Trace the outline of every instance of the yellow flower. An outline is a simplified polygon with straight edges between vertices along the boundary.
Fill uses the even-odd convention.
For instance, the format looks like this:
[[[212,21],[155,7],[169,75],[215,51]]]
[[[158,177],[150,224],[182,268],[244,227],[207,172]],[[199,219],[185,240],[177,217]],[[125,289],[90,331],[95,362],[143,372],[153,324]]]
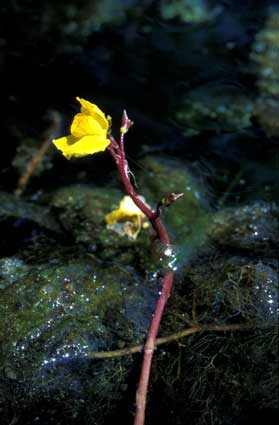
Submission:
[[[75,115],[71,127],[71,134],[65,137],[53,140],[53,142],[57,149],[61,150],[63,155],[68,159],[72,157],[80,157],[99,152],[105,150],[110,143],[110,141],[107,137],[107,135],[109,124],[108,120],[103,112],[94,104],[78,97],[76,99],[81,103],[81,112]]]
[[[142,226],[143,221],[145,216],[141,210],[137,207],[133,201],[130,196],[125,196],[121,201],[118,209],[115,210],[105,216],[105,221],[108,228],[113,230],[122,236],[127,235],[131,239],[135,240]]]

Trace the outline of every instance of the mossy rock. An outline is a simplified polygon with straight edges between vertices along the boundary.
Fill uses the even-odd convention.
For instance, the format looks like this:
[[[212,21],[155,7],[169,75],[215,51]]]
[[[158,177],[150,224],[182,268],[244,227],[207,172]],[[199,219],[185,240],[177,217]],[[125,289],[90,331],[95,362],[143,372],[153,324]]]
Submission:
[[[13,393],[15,402],[13,406],[21,417],[31,408],[34,402],[38,405],[38,415],[44,415],[42,408],[44,404],[53,406],[53,414],[58,418],[62,410],[65,416],[63,423],[67,423],[82,412],[90,410],[90,418],[99,422],[98,415],[104,418],[115,401],[121,399],[123,391],[126,387],[127,375],[131,365],[131,358],[97,361],[90,359],[92,351],[112,350],[143,341],[151,318],[158,291],[156,282],[143,282],[133,268],[126,269],[115,263],[106,266],[85,253],[83,257],[64,257],[63,262],[53,257],[49,262],[35,266],[20,263],[21,272],[19,277],[0,289],[1,301],[0,307],[1,321],[0,328],[1,356],[0,388],[5,387],[5,396],[0,402],[1,407],[5,410],[10,402],[9,394]]]
[[[254,109],[254,100],[235,87],[223,86],[216,86],[202,87],[193,90],[185,94],[185,99],[182,99],[176,109],[175,118],[177,122],[182,128],[184,135],[192,135],[197,134],[203,131],[227,132],[237,131],[251,126],[250,119]]]
[[[53,193],[50,202],[64,230],[73,237],[76,242],[86,244],[88,248],[91,252],[95,252],[98,256],[108,260],[121,256],[126,262],[133,262],[134,258],[133,254],[134,250],[144,252],[149,246],[149,242],[147,237],[143,235],[135,241],[129,240],[127,236],[121,236],[112,230],[107,228],[105,221],[105,215],[118,208],[120,202],[124,195],[118,189],[104,188],[100,188],[83,185],[72,185],[65,188],[62,188]]]
[[[218,246],[242,250],[252,253],[260,253],[266,256],[273,256],[277,249],[279,241],[278,226],[278,220],[279,210],[277,205],[263,202],[255,202],[250,204],[233,207],[229,207],[219,211],[212,216],[212,220],[208,229],[208,233],[211,240],[215,242]]]
[[[55,219],[50,210],[50,207],[46,205],[40,205],[30,201],[26,201],[10,193],[4,192],[0,192],[0,222],[4,222],[7,220],[19,220],[32,222],[36,224],[42,228],[55,232],[60,232],[61,230],[59,224]]]

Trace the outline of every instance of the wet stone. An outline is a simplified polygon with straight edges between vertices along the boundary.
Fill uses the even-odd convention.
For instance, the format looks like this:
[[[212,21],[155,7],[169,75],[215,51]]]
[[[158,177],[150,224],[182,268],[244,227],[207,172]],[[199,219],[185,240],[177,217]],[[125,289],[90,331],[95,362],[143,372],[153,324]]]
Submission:
[[[183,314],[191,318],[194,309],[198,323],[243,323],[243,319],[247,323],[253,323],[259,326],[276,326],[279,317],[278,300],[278,263],[276,259],[264,258],[259,260],[246,256],[233,256],[221,251],[215,251],[213,255],[203,256],[189,264],[180,283],[177,283],[177,288],[181,296],[186,291],[187,304],[183,308]],[[179,298],[174,309],[179,311]],[[184,287],[187,281],[187,289]]]
[[[141,342],[145,336],[157,294],[157,282],[152,286],[148,280],[145,285],[132,267],[127,270],[113,263],[108,267],[84,253],[84,258],[64,258],[62,262],[52,260],[48,263],[26,266],[22,260],[11,258],[2,260],[1,279],[7,278],[7,285],[0,285],[0,294],[1,298],[0,311],[1,320],[0,327],[1,353],[0,392],[5,388],[4,394],[14,393],[19,411],[32,405],[34,399],[39,403],[59,404],[55,416],[62,409],[70,420],[83,409],[85,399],[89,404],[92,418],[97,414],[101,405],[103,417],[107,406],[121,397],[132,361],[130,357],[97,363],[90,358],[92,352],[112,350],[130,345],[135,341]],[[142,315],[140,322],[135,311],[140,311]],[[20,279],[13,275],[20,270]],[[38,416],[42,411],[38,407]]]
[[[277,322],[279,317],[279,304],[278,293],[279,285],[277,265],[276,261],[272,268],[271,265],[265,264],[260,260],[255,266],[255,276],[254,297],[256,306],[261,317],[268,318]]]
[[[279,239],[278,224],[279,208],[274,204],[270,204],[263,202],[255,202],[255,203],[237,207],[227,208],[217,212],[212,218],[212,221],[209,226],[208,233],[210,239],[214,241],[217,245],[229,248],[244,250],[253,253],[260,253],[266,256],[275,254],[278,247]]]
[[[109,259],[113,258],[116,254],[119,255],[119,249],[125,254],[124,248],[129,249],[135,246],[135,242],[130,240],[126,237],[121,237],[115,232],[107,228],[104,218],[106,214],[117,208],[124,195],[119,190],[112,188],[100,188],[83,185],[74,185],[59,189],[51,195],[50,203],[66,233],[71,235],[77,243],[85,244],[89,251],[98,253],[102,258]],[[147,246],[146,241],[143,245]]]
[[[4,192],[0,192],[0,223],[10,219],[33,222],[39,226],[47,229],[54,232],[59,232],[60,230],[59,225],[52,214],[49,206],[44,205],[44,206],[35,204],[35,203],[26,201],[19,198],[12,194]],[[20,221],[18,221],[18,225],[20,225]]]
[[[0,289],[4,289],[22,278],[22,276],[25,276],[28,267],[22,260],[22,259],[15,257],[9,257],[5,258],[1,258],[0,261]]]
[[[213,130],[220,134],[223,131],[238,131],[241,129],[250,127],[251,123],[250,120],[253,110],[253,99],[244,94],[242,90],[231,86],[219,84],[217,85],[207,85],[191,90],[180,103],[177,107],[175,118],[177,122],[182,128],[185,135],[193,135],[206,130]]]
[[[50,241],[59,239],[62,233],[62,231],[49,205],[41,205],[35,202],[27,201],[19,198],[12,194],[8,193],[0,192],[0,231],[1,235],[0,242],[0,256],[4,257],[17,256],[22,250],[32,246],[40,240]]]

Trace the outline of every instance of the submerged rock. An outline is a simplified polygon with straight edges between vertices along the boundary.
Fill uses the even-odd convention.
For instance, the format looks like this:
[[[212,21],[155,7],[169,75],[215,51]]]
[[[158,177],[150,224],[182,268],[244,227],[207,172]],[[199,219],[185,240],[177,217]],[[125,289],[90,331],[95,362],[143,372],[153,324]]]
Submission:
[[[117,208],[123,196],[119,189],[99,188],[82,185],[73,185],[58,190],[52,194],[50,202],[55,211],[59,221],[62,225],[66,233],[72,237],[76,243],[85,245],[87,250],[93,253],[101,259],[108,261],[112,261],[116,259],[120,263],[137,265],[149,262],[150,242],[146,231],[141,231],[136,241],[129,239],[126,235],[121,236],[114,231],[108,228],[105,221],[105,216],[113,210]]]
[[[219,132],[238,131],[251,126],[250,119],[252,115],[254,106],[253,100],[239,89],[231,86],[223,86],[218,84],[218,86],[207,86],[195,89],[186,94],[180,105],[178,105],[175,117],[177,122],[183,129],[184,135],[193,135],[203,131],[209,130]]]
[[[22,250],[33,246],[41,239],[46,241],[51,239],[56,240],[61,236],[62,231],[51,210],[50,205],[40,205],[34,202],[26,201],[15,196],[9,193],[0,192],[0,230],[1,234],[0,245],[0,256],[6,257],[11,256],[17,256]]]
[[[212,217],[212,221],[209,227],[208,232],[210,239],[220,246],[248,251],[252,254],[259,253],[272,256],[277,250],[279,241],[278,224],[279,208],[274,204],[270,204],[263,202],[255,202],[248,205],[225,208],[219,211]]]
[[[41,227],[54,232],[59,232],[60,229],[59,225],[50,211],[50,207],[46,205],[44,206],[38,205],[34,203],[26,201],[12,194],[5,192],[0,192],[0,223],[6,220],[19,220],[33,222]]]
[[[22,279],[22,277],[26,274],[28,267],[24,262],[23,260],[17,257],[8,257],[6,258],[1,258],[0,261],[0,289],[4,289],[9,286]]]
[[[55,210],[58,218],[65,231],[71,234],[75,238],[76,242],[80,242],[89,244],[96,243],[100,238],[100,233],[105,227],[104,216],[111,211],[113,203],[117,203],[117,199],[121,199],[121,195],[119,191],[106,188],[99,188],[83,185],[70,185],[59,189],[51,195],[50,203]],[[108,237],[112,233],[108,233]]]
[[[235,323],[244,324],[250,323],[252,328],[259,326],[276,326],[279,317],[278,298],[278,284],[277,259],[261,259],[244,256],[231,255],[222,250],[209,250],[206,254],[193,258],[184,270],[183,275],[179,276],[166,312],[167,317],[165,325],[169,328],[169,333],[176,332],[179,327],[198,322],[202,324],[214,323],[223,325]]]
[[[26,423],[32,422],[27,412],[35,401],[37,407],[36,416],[44,417],[42,405],[52,406],[52,414],[56,418],[63,414],[65,423],[90,410],[90,418],[100,424],[105,418],[105,406],[113,408],[113,403],[122,396],[131,362],[131,358],[99,361],[90,360],[92,351],[113,350],[143,339],[151,317],[157,293],[157,284],[151,285],[140,281],[139,277],[131,266],[127,271],[117,264],[112,264],[108,267],[93,259],[90,255],[84,254],[84,258],[80,257],[65,257],[62,263],[54,258],[48,263],[30,266],[18,263],[21,269],[20,279],[13,278],[8,285],[0,287],[1,299],[0,310],[1,320],[0,327],[1,355],[0,390],[5,388],[0,404],[7,406],[9,394],[13,393],[16,402],[13,406],[16,415],[22,418],[26,414]],[[101,409],[102,421],[97,417]],[[141,312],[141,321],[135,312]],[[3,263],[8,264],[8,259]]]

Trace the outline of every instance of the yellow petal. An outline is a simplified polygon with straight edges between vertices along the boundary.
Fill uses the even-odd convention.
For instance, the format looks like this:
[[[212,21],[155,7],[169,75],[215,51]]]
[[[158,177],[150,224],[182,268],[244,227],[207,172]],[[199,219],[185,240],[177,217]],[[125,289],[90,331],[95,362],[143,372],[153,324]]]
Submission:
[[[142,211],[138,208],[130,196],[124,196],[120,203],[119,207],[120,211],[121,209],[125,215],[130,216],[137,215],[141,216],[141,214],[144,218],[144,215]]]
[[[57,139],[52,140],[52,141],[58,150],[62,151],[62,154],[68,159],[72,158],[70,157],[74,154],[70,153],[70,146],[74,144],[77,140],[78,139],[73,136],[70,135],[68,136]]]
[[[88,115],[94,118],[100,125],[106,132],[108,128],[108,121],[106,118],[105,114],[99,109],[97,105],[93,104],[90,102],[78,97],[75,98],[80,102],[81,106],[82,104],[81,111],[83,114]]]
[[[113,230],[121,236],[127,235],[129,239],[135,240],[142,227],[143,219],[145,216],[142,212],[136,205],[130,196],[124,196],[119,205],[119,208],[106,215],[104,218],[107,225],[107,228]],[[144,201],[144,198],[141,199]]]
[[[141,218],[145,217],[143,213],[136,205],[130,196],[125,196],[121,201],[118,209],[115,210],[105,216],[105,220],[108,225],[114,224],[118,222],[129,221],[136,221],[136,223],[139,219],[141,222]]]
[[[101,126],[100,126],[98,121],[95,120],[92,116],[86,115],[82,113],[79,113],[75,115],[73,122],[71,126],[71,134],[76,137],[82,137],[86,135],[102,135],[105,133]]]
[[[72,156],[79,157],[99,152],[105,150],[110,143],[110,141],[107,137],[109,123],[104,114],[97,106],[81,98],[77,98],[81,105],[81,113],[76,114],[71,126],[71,134],[65,137],[59,139],[53,140],[54,145],[60,150],[67,159],[70,159]]]
[[[109,225],[115,224],[123,219],[123,215],[121,211],[119,209],[112,211],[113,212],[106,214],[104,218],[106,223]]]
[[[88,135],[80,138],[77,138],[71,135],[69,136],[60,138],[60,139],[53,140],[53,142],[57,148],[62,151],[63,155],[68,159],[72,157],[80,157],[95,153],[102,151],[106,149],[110,142],[106,137]]]

